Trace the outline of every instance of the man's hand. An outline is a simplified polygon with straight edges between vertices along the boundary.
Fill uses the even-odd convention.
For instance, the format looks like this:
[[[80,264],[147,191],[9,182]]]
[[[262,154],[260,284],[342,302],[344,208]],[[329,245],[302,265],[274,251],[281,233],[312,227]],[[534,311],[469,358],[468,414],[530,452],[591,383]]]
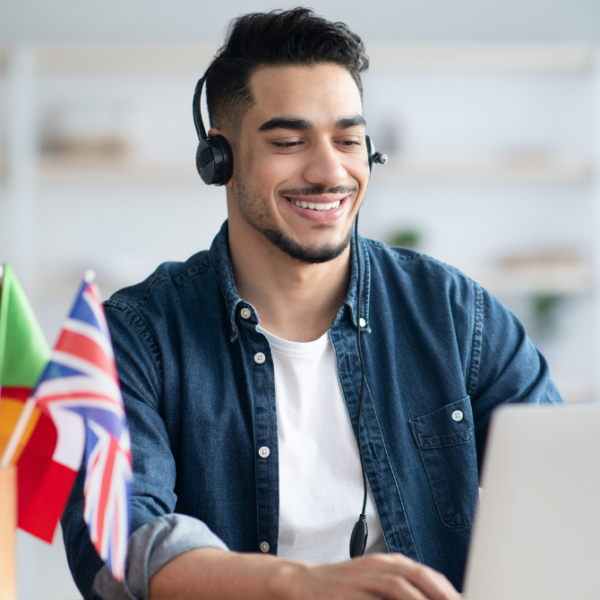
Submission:
[[[322,600],[361,600],[374,599],[397,600],[456,600],[461,597],[447,579],[441,573],[414,561],[401,554],[376,554],[333,565],[311,566],[304,576],[302,584],[289,582],[303,591],[297,595],[292,588],[290,598]]]
[[[448,600],[458,600],[462,598],[443,575],[400,554],[375,554],[341,563],[329,565],[318,565],[258,554],[242,554],[206,548],[202,548],[185,553],[168,563],[153,576],[150,582],[150,600],[169,600],[193,598],[197,600]]]

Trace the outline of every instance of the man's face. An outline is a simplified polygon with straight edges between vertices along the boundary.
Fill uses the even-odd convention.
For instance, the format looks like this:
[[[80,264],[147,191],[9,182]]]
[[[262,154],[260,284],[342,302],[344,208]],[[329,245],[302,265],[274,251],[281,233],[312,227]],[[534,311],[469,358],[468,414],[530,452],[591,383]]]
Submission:
[[[326,262],[340,255],[348,245],[354,219],[366,190],[369,175],[361,97],[355,83],[346,68],[331,64],[322,64],[314,67],[290,66],[260,68],[252,77],[251,84],[255,103],[244,116],[236,148],[232,184],[235,202],[230,202],[229,211],[237,210],[251,235],[259,234],[290,256],[306,263]]]

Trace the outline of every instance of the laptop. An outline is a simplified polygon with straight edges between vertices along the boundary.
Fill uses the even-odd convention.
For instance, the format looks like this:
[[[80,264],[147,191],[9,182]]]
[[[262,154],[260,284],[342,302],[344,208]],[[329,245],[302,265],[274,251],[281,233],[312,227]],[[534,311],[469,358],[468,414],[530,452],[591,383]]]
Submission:
[[[467,564],[464,589],[464,600],[600,600],[600,404],[577,405],[509,405],[499,408],[492,419],[483,469],[481,502],[477,511]]]

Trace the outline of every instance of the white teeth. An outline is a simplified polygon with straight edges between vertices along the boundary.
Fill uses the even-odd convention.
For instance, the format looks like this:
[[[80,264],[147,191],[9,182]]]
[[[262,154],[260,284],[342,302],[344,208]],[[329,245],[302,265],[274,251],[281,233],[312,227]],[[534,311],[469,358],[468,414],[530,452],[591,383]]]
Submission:
[[[339,207],[341,201],[339,200],[331,203],[317,204],[310,202],[302,201],[290,200],[293,204],[299,207],[306,209],[306,208],[320,211],[324,212]]]

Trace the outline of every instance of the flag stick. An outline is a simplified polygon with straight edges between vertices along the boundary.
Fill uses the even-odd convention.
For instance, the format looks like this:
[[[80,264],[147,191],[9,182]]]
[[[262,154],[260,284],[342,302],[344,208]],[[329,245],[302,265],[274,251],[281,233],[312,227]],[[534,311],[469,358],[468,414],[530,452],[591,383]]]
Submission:
[[[0,590],[0,600],[16,600],[17,595],[16,582],[16,545],[15,534],[17,526],[17,488],[16,467],[10,467],[6,469],[0,469]]]

